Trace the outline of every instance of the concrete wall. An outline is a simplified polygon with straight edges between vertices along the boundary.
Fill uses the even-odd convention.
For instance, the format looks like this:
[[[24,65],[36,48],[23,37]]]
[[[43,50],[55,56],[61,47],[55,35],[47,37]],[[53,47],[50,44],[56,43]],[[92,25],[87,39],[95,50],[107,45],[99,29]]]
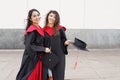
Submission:
[[[20,48],[24,48],[23,41],[23,36],[25,24],[27,22],[25,22],[27,15],[28,11],[33,8],[35,8],[39,10],[41,14],[41,18],[40,25],[43,26],[45,18],[45,16],[48,11],[53,9],[58,11],[60,15],[61,20],[61,24],[67,27],[68,29],[67,33],[68,39],[74,40],[75,35],[76,36],[81,39],[88,43],[88,48],[119,48],[120,46],[120,30],[116,30],[119,29],[120,29],[120,0],[35,0],[37,1],[33,0],[1,0],[0,3],[0,8],[1,12],[0,19],[0,47],[1,49]]]
[[[96,49],[105,48],[120,48],[120,30],[118,29],[68,29],[66,33],[68,39],[69,39],[73,41],[74,41],[74,37],[76,37],[86,42],[89,45],[86,47],[91,48],[98,48]],[[24,48],[23,41],[24,37],[23,39],[24,30],[22,29],[0,29],[0,49],[22,49]],[[73,48],[71,45],[70,48]]]
[[[0,49],[19,49],[20,47],[20,49],[24,48],[23,41],[24,37],[23,39],[23,34],[24,30],[20,29],[0,29]]]

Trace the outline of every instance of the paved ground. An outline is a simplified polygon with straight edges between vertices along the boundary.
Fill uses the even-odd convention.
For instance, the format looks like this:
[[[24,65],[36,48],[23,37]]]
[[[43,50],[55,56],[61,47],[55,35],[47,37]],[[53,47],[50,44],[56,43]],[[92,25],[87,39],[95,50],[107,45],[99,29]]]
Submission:
[[[67,55],[66,62],[66,70],[65,79],[68,80],[120,80],[120,49],[90,49],[90,51],[88,52],[78,50],[74,49],[69,49],[69,55]],[[0,50],[0,80],[15,80],[15,77],[19,69],[23,52],[23,50]],[[78,64],[75,70],[73,67],[77,58],[77,55],[79,55],[78,60]]]

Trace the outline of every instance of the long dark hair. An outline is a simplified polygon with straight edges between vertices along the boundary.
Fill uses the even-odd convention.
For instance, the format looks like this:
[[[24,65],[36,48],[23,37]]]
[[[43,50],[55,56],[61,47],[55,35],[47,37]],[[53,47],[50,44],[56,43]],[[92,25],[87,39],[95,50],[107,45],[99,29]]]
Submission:
[[[29,10],[27,18],[27,21],[26,30],[29,28],[32,23],[31,19],[30,21],[33,11],[39,12],[37,13],[41,14],[40,13],[37,9],[32,9],[30,10]]]
[[[48,12],[45,20],[45,26],[49,25],[48,24],[48,17],[50,13],[56,14],[55,15],[55,22],[53,26],[55,32],[54,35],[58,34],[58,27],[60,24],[60,17],[58,12],[54,10],[52,10]]]
[[[30,21],[33,11],[39,12],[37,13],[41,14],[40,13],[37,9],[33,9],[29,10],[27,18],[26,30],[25,28],[26,31],[30,26],[32,23],[31,19]],[[26,36],[24,36],[24,43],[25,45]]]

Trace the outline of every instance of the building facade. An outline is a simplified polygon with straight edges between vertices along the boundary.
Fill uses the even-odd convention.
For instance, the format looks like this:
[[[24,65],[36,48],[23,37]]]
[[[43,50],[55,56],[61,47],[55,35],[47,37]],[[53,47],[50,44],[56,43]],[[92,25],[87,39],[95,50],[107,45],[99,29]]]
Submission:
[[[41,18],[40,25],[43,26],[44,24],[44,20],[47,12],[51,10],[56,10],[59,12],[61,19],[61,25],[65,25],[68,30],[66,33],[68,37],[68,39],[70,39],[74,41],[74,37],[78,37],[78,38],[87,42],[89,48],[120,48],[120,4],[120,0],[18,0],[9,0],[11,1],[6,0],[2,0],[1,2],[0,0],[0,8],[1,12],[0,19],[0,49],[13,49],[18,48],[16,49],[23,48],[24,48],[23,41],[23,35],[25,27],[27,14],[30,9],[35,8],[39,10],[41,14]]]

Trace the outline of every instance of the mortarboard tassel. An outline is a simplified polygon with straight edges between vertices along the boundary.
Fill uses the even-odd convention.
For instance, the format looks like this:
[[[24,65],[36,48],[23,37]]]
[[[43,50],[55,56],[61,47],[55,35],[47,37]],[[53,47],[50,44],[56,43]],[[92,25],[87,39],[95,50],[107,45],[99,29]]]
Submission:
[[[74,70],[75,70],[78,64],[78,58],[79,54],[78,53],[75,64],[74,65]]]

